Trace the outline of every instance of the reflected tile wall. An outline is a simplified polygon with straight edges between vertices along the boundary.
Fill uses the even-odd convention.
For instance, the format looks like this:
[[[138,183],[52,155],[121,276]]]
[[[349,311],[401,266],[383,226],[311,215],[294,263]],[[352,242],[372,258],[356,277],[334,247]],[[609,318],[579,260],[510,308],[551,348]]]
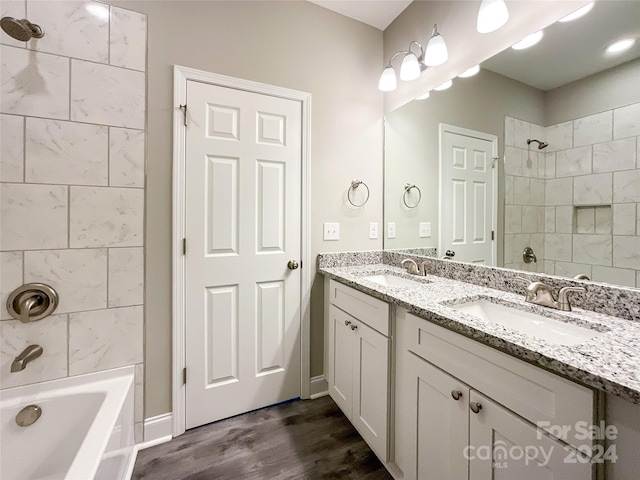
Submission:
[[[47,34],[41,39],[19,43],[2,33],[0,111],[1,152],[0,273],[0,347],[2,388],[126,365],[136,365],[135,416],[140,427],[143,420],[143,261],[144,255],[143,234],[146,53],[146,16],[92,1],[1,0],[0,13],[19,18],[27,18],[43,27]],[[12,290],[26,282],[44,282],[56,288],[61,299],[55,315],[28,325],[11,319],[6,309],[6,297]],[[32,342],[44,346],[44,355],[19,374],[7,371],[16,355]]]

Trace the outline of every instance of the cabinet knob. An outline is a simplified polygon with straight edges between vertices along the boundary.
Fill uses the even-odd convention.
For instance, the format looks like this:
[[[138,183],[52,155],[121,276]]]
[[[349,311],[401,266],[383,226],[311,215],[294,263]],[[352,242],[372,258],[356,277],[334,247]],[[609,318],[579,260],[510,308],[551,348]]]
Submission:
[[[352,324],[350,328],[354,331],[358,329],[358,326],[354,324]]]
[[[345,326],[347,326],[351,325],[351,321],[347,320],[344,321]]]
[[[457,401],[462,397],[462,392],[458,390],[452,390],[451,393],[452,398]]]
[[[478,402],[471,402],[469,405],[472,412],[476,414],[478,414],[482,408],[482,405]]]

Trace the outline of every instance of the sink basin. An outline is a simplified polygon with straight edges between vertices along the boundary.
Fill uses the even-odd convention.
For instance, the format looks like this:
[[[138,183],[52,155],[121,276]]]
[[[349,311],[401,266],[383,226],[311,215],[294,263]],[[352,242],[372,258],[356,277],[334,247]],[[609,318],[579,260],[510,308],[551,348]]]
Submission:
[[[601,332],[584,327],[539,315],[504,305],[494,303],[488,300],[482,299],[451,306],[451,308],[463,312],[491,323],[495,323],[528,335],[533,336],[557,344],[570,346],[580,344],[599,336]]]
[[[412,287],[421,286],[425,284],[424,282],[415,281],[410,279],[390,274],[377,274],[363,277],[363,279],[371,281],[387,287]]]

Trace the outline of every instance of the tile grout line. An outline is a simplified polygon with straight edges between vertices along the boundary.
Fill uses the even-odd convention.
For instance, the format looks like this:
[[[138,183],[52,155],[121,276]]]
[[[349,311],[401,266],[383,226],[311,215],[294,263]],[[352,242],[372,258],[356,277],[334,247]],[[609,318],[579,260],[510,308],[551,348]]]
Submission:
[[[99,126],[111,128],[117,128],[129,130],[133,130],[139,132],[143,132],[147,131],[143,128],[130,127],[119,125],[106,124],[93,122],[89,122],[77,120],[69,120],[61,118],[50,117],[46,117],[35,115],[27,115],[19,113],[9,112],[0,112],[2,115],[15,116],[45,120],[55,121],[62,122],[85,125]]]
[[[59,183],[49,183],[27,182],[2,182],[2,184],[7,185],[20,185],[43,186],[62,186],[82,188],[97,188],[104,189],[102,188],[116,189],[137,190],[144,191],[144,187],[132,186],[123,186],[103,184],[102,185],[90,184],[81,184]]]

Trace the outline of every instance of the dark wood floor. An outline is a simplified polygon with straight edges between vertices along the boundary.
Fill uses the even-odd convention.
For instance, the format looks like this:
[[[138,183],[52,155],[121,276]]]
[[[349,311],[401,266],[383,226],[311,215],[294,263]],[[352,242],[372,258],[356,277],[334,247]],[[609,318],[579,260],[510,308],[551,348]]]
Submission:
[[[298,401],[277,405],[190,430],[183,435],[171,441],[139,452],[132,478],[136,480],[141,479],[194,480],[199,479],[240,480],[329,479],[387,480],[393,479],[329,396],[309,401]]]

